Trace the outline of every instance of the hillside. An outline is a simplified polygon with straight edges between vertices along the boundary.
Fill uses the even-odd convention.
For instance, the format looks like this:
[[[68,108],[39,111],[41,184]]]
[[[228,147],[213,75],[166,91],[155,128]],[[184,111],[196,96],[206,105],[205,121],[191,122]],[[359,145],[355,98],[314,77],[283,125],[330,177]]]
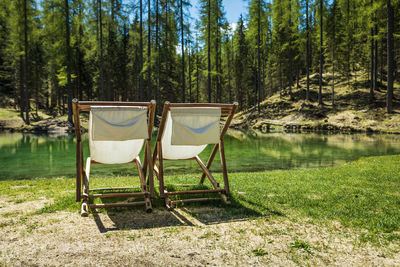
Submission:
[[[369,83],[367,75],[358,72],[355,76],[351,77],[349,86],[348,86],[346,77],[336,77],[335,88],[335,106],[332,106],[332,100],[331,74],[324,74],[323,97],[324,104],[318,107],[318,74],[310,75],[310,101],[305,101],[306,89],[306,78],[301,79],[299,88],[293,87],[293,100],[290,100],[287,87],[281,98],[279,92],[274,94],[261,103],[261,111],[259,114],[256,108],[252,108],[239,112],[235,117],[232,124],[234,128],[266,131],[268,126],[275,128],[313,130],[325,130],[347,132],[367,131],[368,132],[383,132],[400,133],[400,96],[396,89],[399,85],[395,84],[394,100],[393,104],[394,110],[393,114],[387,114],[385,101],[386,93],[386,88],[385,84],[378,84],[379,90],[375,92],[375,103],[369,104]]]
[[[26,125],[20,115],[19,111],[14,109],[8,105],[0,107],[0,131],[7,131],[28,132],[41,133],[45,132],[50,133],[63,133],[72,132],[73,128],[67,121],[67,115],[60,116],[54,117],[49,115],[42,111],[38,111],[38,113],[32,110],[30,114],[30,125]]]
[[[368,76],[359,73],[352,77],[348,87],[346,77],[336,78],[335,89],[335,106],[332,106],[331,96],[332,92],[331,82],[332,76],[328,74],[324,74],[323,100],[324,104],[318,107],[318,74],[310,75],[310,101],[305,101],[306,79],[300,79],[299,88],[293,87],[293,101],[289,96],[287,87],[281,97],[278,91],[261,103],[261,110],[259,114],[256,108],[252,108],[238,112],[233,121],[231,127],[243,130],[257,130],[266,131],[269,126],[273,129],[300,130],[310,130],[314,131],[323,130],[345,132],[359,132],[357,131],[400,133],[400,92],[396,91],[400,86],[395,84],[394,100],[393,104],[394,114],[387,114],[385,101],[386,93],[385,84],[379,84],[379,90],[375,92],[375,100],[374,104],[369,104],[369,85]],[[43,112],[39,111],[37,116],[32,109],[31,116],[31,125],[27,126],[20,117],[18,111],[11,108],[9,104],[5,106],[4,101],[0,109],[0,130],[6,130],[27,132],[72,131],[70,125],[66,122],[67,116],[53,117]],[[84,118],[85,123],[88,118]],[[13,101],[5,101],[10,103]]]

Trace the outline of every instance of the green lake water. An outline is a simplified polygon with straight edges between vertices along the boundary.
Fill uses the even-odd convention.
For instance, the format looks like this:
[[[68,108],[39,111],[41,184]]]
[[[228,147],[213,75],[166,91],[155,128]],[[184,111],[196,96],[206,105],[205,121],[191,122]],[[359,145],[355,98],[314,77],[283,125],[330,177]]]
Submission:
[[[400,154],[400,135],[388,135],[342,134],[328,135],[309,133],[271,133],[258,136],[250,135],[237,131],[229,131],[225,139],[225,150],[229,172],[249,172],[266,170],[325,167],[335,166],[366,156]],[[71,177],[75,176],[75,143],[74,136],[56,136],[13,133],[1,133],[0,138],[0,180],[63,176]],[[137,175],[135,165],[131,164],[121,165],[92,165],[91,175],[102,176]],[[195,161],[164,161],[165,174],[202,172]],[[205,163],[213,146],[209,146],[199,156]],[[219,156],[216,156],[211,171],[220,171]],[[84,154],[86,159],[89,151],[86,137],[84,143]]]

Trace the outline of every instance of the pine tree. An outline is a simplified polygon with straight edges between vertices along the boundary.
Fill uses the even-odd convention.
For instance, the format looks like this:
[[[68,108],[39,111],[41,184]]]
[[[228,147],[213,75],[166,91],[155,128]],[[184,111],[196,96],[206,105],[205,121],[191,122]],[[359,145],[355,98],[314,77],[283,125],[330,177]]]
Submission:
[[[374,86],[375,80],[374,82],[375,76],[374,72],[375,68],[375,64],[374,59],[375,61],[374,53],[375,49],[374,48],[375,43],[374,42],[374,28],[375,27],[371,26],[371,37],[370,60],[370,66],[371,64],[370,71],[370,91],[369,100],[371,104],[374,100]],[[371,10],[373,10],[373,0],[371,0]],[[371,16],[373,17],[373,13],[371,11]],[[372,22],[373,20],[374,19],[372,17]]]
[[[14,105],[15,107],[18,101],[18,97],[17,93],[14,89],[13,80],[13,75],[12,58],[8,51],[10,49],[11,43],[10,33],[12,31],[9,19],[11,11],[11,5],[9,1],[0,1],[0,94],[7,95],[14,98]]]
[[[155,9],[156,15],[156,30],[155,34],[156,54],[156,58],[157,56],[156,63],[157,72],[156,75],[156,83],[154,95],[157,104],[159,100],[158,98],[159,94],[160,80],[160,54],[159,35],[159,0],[156,0],[156,11]]]
[[[71,124],[73,123],[72,116],[72,102],[71,81],[71,71],[70,73],[71,66],[70,59],[71,59],[70,38],[70,27],[69,6],[69,0],[64,0],[65,6],[65,30],[66,28],[65,35],[65,42],[67,54],[66,59],[67,84],[68,105],[68,120]]]
[[[244,23],[242,16],[240,16],[234,36],[234,50],[235,56],[233,69],[234,73],[235,88],[237,99],[239,103],[239,108],[244,108],[246,99],[245,98],[246,86],[245,82],[247,78],[247,67],[248,49],[248,45],[245,36],[246,29]]]
[[[139,100],[142,101],[143,101],[144,97],[143,78],[143,5],[142,0],[139,0],[139,16],[140,20],[139,24],[140,26],[139,30],[140,36],[140,47],[139,45],[140,50],[139,55],[140,53],[140,63],[139,67],[140,71],[139,78],[139,91],[140,89],[139,96]]]
[[[185,103],[185,92],[186,88],[185,87],[185,54],[184,49],[185,51],[184,40],[184,33],[183,14],[183,0],[180,0],[179,8],[180,10],[180,22],[181,40],[181,52],[182,64],[181,68],[182,72],[182,99],[182,103]]]
[[[322,92],[323,66],[323,60],[324,62],[323,55],[323,0],[321,0],[319,1],[320,13],[320,62],[319,81],[319,85],[318,100],[318,104],[321,105],[323,104],[322,99]]]
[[[149,101],[152,99],[151,92],[152,83],[151,82],[151,39],[151,9],[150,0],[148,0],[148,15],[147,19],[148,25],[148,32],[147,30],[148,41],[147,46],[148,44],[147,50],[148,54],[147,55],[147,61],[148,67],[147,65],[148,75],[148,85],[147,100]]]
[[[103,22],[102,18],[103,14],[102,5],[102,0],[98,0],[99,16],[99,21],[100,39],[99,38],[100,46],[99,44],[100,52],[99,54],[100,58],[100,99],[103,100],[104,100],[105,95],[104,82],[104,68],[103,49]]]
[[[305,0],[306,8],[306,77],[307,81],[306,90],[306,100],[309,101],[310,99],[309,89],[310,83],[309,73],[310,67],[310,56],[311,58],[310,51],[310,41],[309,36],[310,32],[309,25],[309,0]]]
[[[391,0],[387,0],[387,95],[386,100],[387,112],[392,114],[393,110],[393,86],[394,78],[393,74],[394,70],[394,43],[393,39],[394,25],[394,19],[393,8],[391,2]]]

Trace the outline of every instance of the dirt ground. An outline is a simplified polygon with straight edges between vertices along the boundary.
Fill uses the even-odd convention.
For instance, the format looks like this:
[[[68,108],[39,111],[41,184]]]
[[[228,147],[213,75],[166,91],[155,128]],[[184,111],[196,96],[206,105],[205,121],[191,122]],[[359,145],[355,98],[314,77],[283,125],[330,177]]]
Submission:
[[[334,222],[328,226],[320,225],[310,220],[304,221],[282,217],[268,217],[223,219],[223,209],[208,206],[188,207],[178,208],[171,212],[161,209],[156,209],[149,215],[139,208],[133,209],[124,209],[95,213],[86,218],[80,217],[79,212],[61,212],[32,215],[32,213],[45,205],[47,200],[18,203],[14,203],[0,197],[0,266],[206,266],[259,266],[278,265],[282,266],[305,265],[373,266],[378,265],[400,266],[399,243],[394,243],[382,247],[359,242],[359,234]]]

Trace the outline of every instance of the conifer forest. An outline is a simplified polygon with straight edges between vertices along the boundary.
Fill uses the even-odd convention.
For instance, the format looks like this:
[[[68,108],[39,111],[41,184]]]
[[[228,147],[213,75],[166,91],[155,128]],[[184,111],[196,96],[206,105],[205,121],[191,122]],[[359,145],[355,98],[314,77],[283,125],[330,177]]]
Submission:
[[[238,102],[241,110],[249,108],[260,109],[261,102],[277,92],[288,101],[310,100],[335,105],[335,76],[345,77],[350,82],[358,73],[365,73],[368,78],[369,95],[367,101],[374,102],[374,95],[377,90],[386,91],[386,106],[388,114],[393,111],[393,92],[399,81],[400,53],[400,0],[248,0],[247,9],[238,17],[234,27],[227,21],[224,6],[230,3],[226,0],[199,0],[199,18],[192,18],[189,8],[193,3],[187,0],[0,0],[0,97],[8,97],[28,125],[31,114],[40,109],[55,115],[69,114],[68,119],[72,121],[71,105],[73,97],[82,100],[134,101],[156,100],[159,108],[164,101],[177,102]],[[309,84],[311,74],[318,78],[319,90],[311,93]],[[299,79],[307,79],[301,96],[292,94],[292,90],[299,87]],[[329,92],[329,98],[324,97],[323,92]]]

